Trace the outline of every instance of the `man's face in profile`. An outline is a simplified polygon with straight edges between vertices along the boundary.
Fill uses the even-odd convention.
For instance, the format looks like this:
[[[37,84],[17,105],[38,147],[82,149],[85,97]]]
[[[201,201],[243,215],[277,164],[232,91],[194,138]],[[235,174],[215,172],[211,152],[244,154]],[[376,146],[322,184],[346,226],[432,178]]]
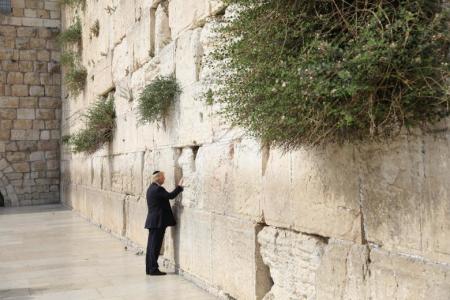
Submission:
[[[158,181],[160,185],[164,184],[165,180],[165,174],[162,172],[160,172],[159,179]]]

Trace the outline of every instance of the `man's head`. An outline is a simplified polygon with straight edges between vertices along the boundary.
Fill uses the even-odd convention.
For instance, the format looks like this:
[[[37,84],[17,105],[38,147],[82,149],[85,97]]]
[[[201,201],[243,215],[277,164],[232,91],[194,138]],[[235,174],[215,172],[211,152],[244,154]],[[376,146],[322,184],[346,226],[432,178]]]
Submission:
[[[158,171],[154,171],[152,175],[152,183],[157,183],[161,185],[164,183],[165,179],[164,172]]]

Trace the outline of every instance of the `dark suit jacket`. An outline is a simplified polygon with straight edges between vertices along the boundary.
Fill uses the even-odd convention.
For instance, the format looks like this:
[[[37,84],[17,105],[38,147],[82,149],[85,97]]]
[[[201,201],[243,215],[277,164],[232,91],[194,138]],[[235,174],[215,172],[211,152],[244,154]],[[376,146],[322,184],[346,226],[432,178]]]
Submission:
[[[172,212],[169,200],[175,198],[179,193],[183,191],[183,188],[179,186],[173,191],[170,193],[163,187],[153,182],[149,187],[146,194],[148,210],[148,214],[146,219],[145,228],[150,229],[163,228],[169,226],[175,226],[176,222]]]

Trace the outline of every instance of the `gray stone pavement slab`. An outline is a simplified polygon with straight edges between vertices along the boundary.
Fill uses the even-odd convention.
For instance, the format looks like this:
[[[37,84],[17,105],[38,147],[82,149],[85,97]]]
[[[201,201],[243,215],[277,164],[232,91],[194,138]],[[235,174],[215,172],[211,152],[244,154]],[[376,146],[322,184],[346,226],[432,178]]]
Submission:
[[[125,250],[124,242],[105,232],[68,209],[60,205],[47,205],[31,207],[9,208],[0,208],[0,299],[11,300],[51,299],[78,300],[104,299],[113,300],[185,300],[211,300],[216,298],[174,273],[163,276],[150,277],[145,275],[145,257],[136,255],[134,251]]]

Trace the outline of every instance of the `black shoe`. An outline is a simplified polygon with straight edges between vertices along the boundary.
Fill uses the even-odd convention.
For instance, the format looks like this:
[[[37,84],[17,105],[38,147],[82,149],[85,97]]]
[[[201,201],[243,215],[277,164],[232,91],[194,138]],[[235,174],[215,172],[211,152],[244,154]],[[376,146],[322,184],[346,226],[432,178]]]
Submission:
[[[147,274],[147,275],[156,276],[166,275],[167,273],[159,271],[161,270],[156,270],[156,271],[148,273]]]

